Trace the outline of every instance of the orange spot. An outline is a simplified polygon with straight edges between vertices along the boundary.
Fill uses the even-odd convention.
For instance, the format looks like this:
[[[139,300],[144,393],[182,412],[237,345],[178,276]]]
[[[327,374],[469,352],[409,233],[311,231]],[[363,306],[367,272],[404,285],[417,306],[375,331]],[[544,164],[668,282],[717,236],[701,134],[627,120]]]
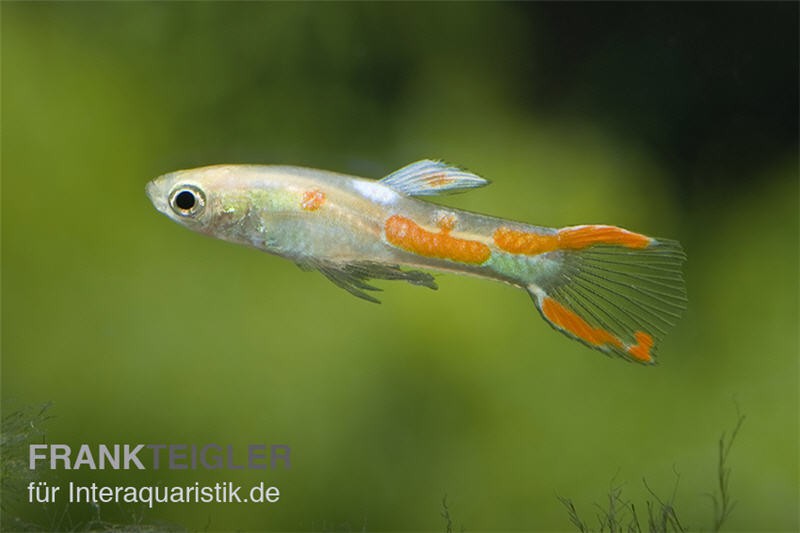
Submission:
[[[652,358],[650,351],[654,343],[652,336],[642,331],[638,331],[634,334],[637,344],[629,347],[626,352],[641,362],[651,362]]]
[[[412,220],[398,215],[393,215],[386,220],[385,227],[385,234],[388,242],[404,250],[423,256],[450,260],[458,262],[474,264],[481,264],[490,258],[491,252],[488,246],[480,242],[457,238],[449,236],[450,229],[445,226],[440,233],[427,231]]]
[[[592,326],[578,315],[551,298],[545,297],[542,303],[542,312],[548,320],[557,326],[590,344],[596,346],[610,345],[618,348],[622,348],[622,342],[616,337],[604,329]]]
[[[453,230],[456,224],[456,219],[454,215],[450,213],[443,213],[437,217],[437,225],[440,229],[443,234],[446,234]]]
[[[312,189],[303,193],[301,204],[302,209],[309,211],[314,211],[320,208],[324,203],[326,199],[325,193],[318,189]]]
[[[520,231],[502,227],[497,229],[493,235],[494,242],[501,249],[511,253],[533,255],[559,250],[577,250],[598,244],[619,245],[631,248],[646,248],[652,241],[649,237],[612,226],[592,225],[579,227],[561,229],[555,234],[542,234]]]

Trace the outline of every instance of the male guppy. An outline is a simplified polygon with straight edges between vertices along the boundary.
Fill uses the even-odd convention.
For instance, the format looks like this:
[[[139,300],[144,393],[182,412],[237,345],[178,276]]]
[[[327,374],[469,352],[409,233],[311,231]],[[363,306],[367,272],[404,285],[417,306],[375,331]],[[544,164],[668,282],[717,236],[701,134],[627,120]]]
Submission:
[[[372,279],[398,280],[437,289],[432,275],[414,268],[452,272],[501,281],[527,290],[546,321],[557,330],[597,350],[640,363],[654,363],[655,344],[679,317],[687,302],[680,269],[685,256],[677,241],[657,239],[608,225],[581,225],[558,229],[535,226],[432,204],[415,198],[463,191],[489,184],[486,179],[438,161],[423,160],[407,166],[378,181],[320,170],[289,166],[220,165],[173,172],[159,177],[147,184],[147,193],[156,208],[173,220],[200,233],[263,250],[290,259],[306,270],[317,270],[340,287],[365,300],[377,302],[367,291],[379,290],[368,282]]]

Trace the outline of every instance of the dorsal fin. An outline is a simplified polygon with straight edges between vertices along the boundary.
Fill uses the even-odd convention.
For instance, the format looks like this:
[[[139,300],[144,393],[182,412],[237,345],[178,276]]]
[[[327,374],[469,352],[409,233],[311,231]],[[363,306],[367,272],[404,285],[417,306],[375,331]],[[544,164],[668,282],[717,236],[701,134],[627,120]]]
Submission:
[[[449,193],[461,192],[470,189],[484,186],[490,184],[489,180],[443,162],[426,159],[408,165],[392,173],[380,180],[381,183],[403,194],[410,196],[430,196]]]

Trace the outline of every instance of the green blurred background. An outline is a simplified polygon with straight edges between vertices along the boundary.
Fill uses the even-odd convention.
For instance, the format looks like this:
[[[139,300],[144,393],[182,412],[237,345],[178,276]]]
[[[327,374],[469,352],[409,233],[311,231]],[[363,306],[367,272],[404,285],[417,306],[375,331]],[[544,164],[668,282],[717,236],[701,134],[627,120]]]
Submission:
[[[294,468],[263,473],[206,471],[60,472],[50,480],[121,484],[267,481],[279,486],[284,496],[277,505],[165,505],[141,512],[141,520],[209,530],[443,530],[440,503],[445,494],[457,529],[567,530],[571,525],[555,495],[569,496],[590,520],[613,483],[639,504],[648,496],[640,479],[667,496],[681,473],[675,505],[684,524],[699,530],[710,526],[717,437],[735,424],[737,403],[748,418],[731,455],[731,492],[739,502],[727,527],[731,530],[798,530],[798,3],[628,4],[320,4],[204,3],[2,3],[2,396],[4,412],[51,400],[47,443],[285,443],[292,447]],[[599,222],[679,239],[687,250],[688,313],[661,347],[661,366],[646,369],[606,358],[550,330],[522,291],[474,279],[440,275],[438,292],[386,282],[380,308],[353,298],[318,275],[303,273],[288,261],[192,234],[155,212],[143,192],[146,181],[166,171],[215,163],[287,163],[376,177],[423,157],[444,158],[494,180],[490,188],[440,200],[450,205],[549,226]],[[74,528],[96,515],[89,506],[71,505],[66,518],[24,503],[8,514],[48,528]],[[101,508],[103,519],[125,521],[127,510],[111,505]]]

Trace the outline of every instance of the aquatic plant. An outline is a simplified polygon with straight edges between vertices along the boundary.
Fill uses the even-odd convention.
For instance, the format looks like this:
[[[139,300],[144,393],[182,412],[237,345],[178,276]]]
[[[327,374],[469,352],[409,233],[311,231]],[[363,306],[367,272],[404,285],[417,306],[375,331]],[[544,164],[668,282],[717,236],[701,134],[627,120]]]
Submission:
[[[591,527],[580,515],[573,501],[569,498],[558,496],[559,501],[565,506],[571,524],[581,533],[598,532],[636,532],[647,531],[655,533],[679,533],[690,531],[680,522],[674,503],[680,478],[677,470],[675,484],[669,498],[661,498],[648,484],[644,477],[642,481],[649,495],[645,502],[645,513],[641,512],[632,501],[623,497],[622,486],[612,485],[607,495],[605,506],[597,504],[596,529]],[[728,462],[732,445],[737,437],[746,417],[737,410],[737,422],[728,436],[724,431],[718,442],[717,475],[717,485],[714,493],[710,494],[713,504],[713,524],[710,530],[716,532],[720,531],[723,525],[734,509],[736,502],[732,500],[729,483],[731,470]]]

